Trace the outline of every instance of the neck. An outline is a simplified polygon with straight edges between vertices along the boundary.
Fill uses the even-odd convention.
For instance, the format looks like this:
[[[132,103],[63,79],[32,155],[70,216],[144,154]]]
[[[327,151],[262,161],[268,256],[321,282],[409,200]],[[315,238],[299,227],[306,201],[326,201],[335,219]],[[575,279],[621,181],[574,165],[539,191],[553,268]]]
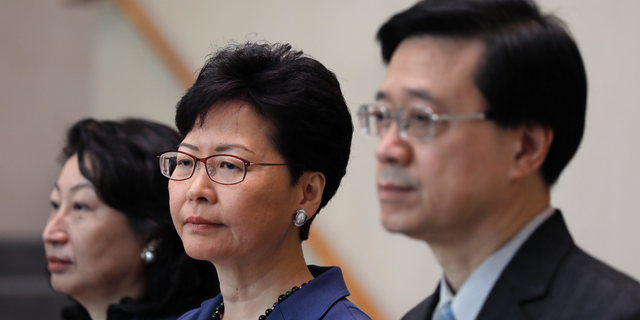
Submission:
[[[253,319],[262,314],[277,301],[279,295],[283,294],[294,286],[298,286],[313,279],[306,265],[303,254],[301,245],[299,241],[291,248],[282,248],[271,253],[265,258],[226,264],[214,263],[220,282],[220,287],[225,307],[224,320],[241,319]]]
[[[87,310],[92,320],[103,320],[107,319],[107,311],[110,305],[117,304],[125,297],[136,299],[141,297],[144,291],[144,281],[138,280],[132,280],[132,282],[126,285],[122,284],[112,287],[103,286],[86,294],[70,294],[74,299]]]
[[[107,320],[107,311],[110,305],[119,303],[121,299],[126,296],[120,298],[106,299],[97,299],[93,298],[89,299],[76,299],[88,312],[92,320]]]
[[[447,281],[454,293],[458,291],[471,274],[483,261],[500,248],[519,232],[532,219],[550,205],[550,199],[548,187],[525,191],[521,190],[517,194],[523,194],[527,196],[518,198],[513,193],[510,198],[516,200],[510,202],[508,206],[498,208],[490,214],[486,214],[484,219],[472,226],[447,237],[447,241],[427,241],[442,268]]]

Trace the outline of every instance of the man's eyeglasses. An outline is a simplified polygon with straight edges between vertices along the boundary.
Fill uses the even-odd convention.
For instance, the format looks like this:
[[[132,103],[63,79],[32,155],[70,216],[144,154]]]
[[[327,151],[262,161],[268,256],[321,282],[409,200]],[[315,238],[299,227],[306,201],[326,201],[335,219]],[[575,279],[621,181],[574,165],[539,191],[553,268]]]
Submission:
[[[398,133],[403,140],[413,140],[423,142],[429,141],[434,137],[437,123],[444,122],[470,120],[482,120],[486,119],[485,113],[453,114],[435,114],[429,107],[404,107],[393,110],[389,110],[384,106],[377,104],[367,104],[361,106],[359,110],[358,115],[362,132],[369,135],[383,136],[394,121],[396,122]]]
[[[246,168],[249,166],[285,166],[288,164],[258,163],[252,163],[235,155],[221,154],[214,155],[204,158],[199,158],[181,151],[167,151],[158,155],[161,173],[166,177],[172,180],[179,181],[190,179],[198,166],[196,162],[202,162],[210,179],[215,182],[225,185],[237,184],[243,181],[246,175]]]

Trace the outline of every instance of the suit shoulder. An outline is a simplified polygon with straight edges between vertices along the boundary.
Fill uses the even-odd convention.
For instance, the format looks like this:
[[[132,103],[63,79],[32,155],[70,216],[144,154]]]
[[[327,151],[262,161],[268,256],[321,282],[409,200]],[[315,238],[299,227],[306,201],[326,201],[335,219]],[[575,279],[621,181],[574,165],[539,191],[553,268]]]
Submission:
[[[431,295],[422,301],[403,316],[401,320],[419,320],[430,319],[433,312],[433,308],[435,307],[434,295]]]
[[[198,309],[194,309],[183,314],[178,320],[188,320],[197,319],[201,312],[201,310],[199,307]]]
[[[532,314],[542,313],[564,319],[640,319],[640,283],[628,276],[586,253],[575,246],[563,261],[554,278],[548,292],[547,298],[536,302],[532,302],[528,308]]]
[[[570,279],[575,277],[574,281],[582,283],[592,289],[607,295],[614,295],[620,298],[627,296],[633,299],[637,302],[640,302],[640,283],[627,275],[617,270],[585,252],[578,247],[574,247],[568,256],[559,272],[559,273]]]
[[[335,303],[329,310],[323,319],[328,320],[334,320],[332,319],[340,320],[344,319],[345,320],[371,320],[371,318],[356,306],[352,302],[347,299],[342,299]]]

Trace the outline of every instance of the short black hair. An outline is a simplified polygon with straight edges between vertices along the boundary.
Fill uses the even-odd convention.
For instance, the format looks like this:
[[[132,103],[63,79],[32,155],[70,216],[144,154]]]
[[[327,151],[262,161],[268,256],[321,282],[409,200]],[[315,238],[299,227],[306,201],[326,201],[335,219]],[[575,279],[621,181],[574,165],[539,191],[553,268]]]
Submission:
[[[121,121],[97,121],[93,119],[85,119],[78,122],[68,130],[66,144],[59,159],[64,163],[74,155],[78,155],[78,163],[82,175],[92,182],[101,201],[125,215],[129,224],[136,233],[149,235],[160,239],[160,246],[155,250],[156,258],[152,263],[146,264],[144,269],[145,285],[144,295],[139,299],[126,299],[121,303],[111,307],[110,311],[119,309],[123,312],[136,315],[170,315],[183,313],[199,306],[201,302],[218,294],[219,285],[215,269],[209,262],[194,260],[188,257],[172,222],[169,205],[168,181],[161,173],[156,155],[162,151],[176,147],[182,139],[178,132],[168,126],[141,119],[125,119]],[[62,312],[68,314],[73,314],[73,307]]]
[[[335,74],[319,62],[286,44],[276,44],[248,42],[244,43],[234,43],[220,49],[210,57],[200,71],[195,83],[177,104],[176,125],[182,135],[186,136],[197,124],[201,124],[216,103],[227,101],[244,101],[253,108],[264,118],[266,127],[270,128],[268,137],[287,164],[292,186],[296,185],[303,172],[323,172],[326,182],[318,212],[300,229],[301,240],[307,240],[311,223],[317,214],[335,194],[346,171],[350,153],[353,130],[352,120]]]
[[[464,39],[480,39],[485,45],[484,61],[478,67],[475,82],[488,103],[487,117],[504,127],[535,125],[551,128],[554,134],[550,149],[540,171],[547,186],[554,184],[579,147],[584,131],[587,97],[587,82],[584,64],[576,43],[563,23],[555,16],[542,14],[536,4],[529,0],[423,0],[388,20],[378,31],[377,38],[381,42],[383,60],[388,63],[397,47],[406,39],[424,36],[446,37]]]

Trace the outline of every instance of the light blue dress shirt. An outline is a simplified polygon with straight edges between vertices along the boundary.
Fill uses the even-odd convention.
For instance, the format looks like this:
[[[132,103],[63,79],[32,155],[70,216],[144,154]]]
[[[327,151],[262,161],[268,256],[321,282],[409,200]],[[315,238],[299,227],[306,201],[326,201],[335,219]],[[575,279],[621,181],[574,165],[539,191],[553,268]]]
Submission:
[[[529,222],[513,237],[503,246],[487,258],[477,267],[463,284],[458,292],[454,295],[447,284],[443,273],[440,280],[439,302],[435,309],[434,315],[447,302],[451,301],[451,310],[456,320],[474,320],[478,315],[491,290],[502,272],[518,250],[537,228],[555,212],[555,208],[549,207],[540,213]]]

